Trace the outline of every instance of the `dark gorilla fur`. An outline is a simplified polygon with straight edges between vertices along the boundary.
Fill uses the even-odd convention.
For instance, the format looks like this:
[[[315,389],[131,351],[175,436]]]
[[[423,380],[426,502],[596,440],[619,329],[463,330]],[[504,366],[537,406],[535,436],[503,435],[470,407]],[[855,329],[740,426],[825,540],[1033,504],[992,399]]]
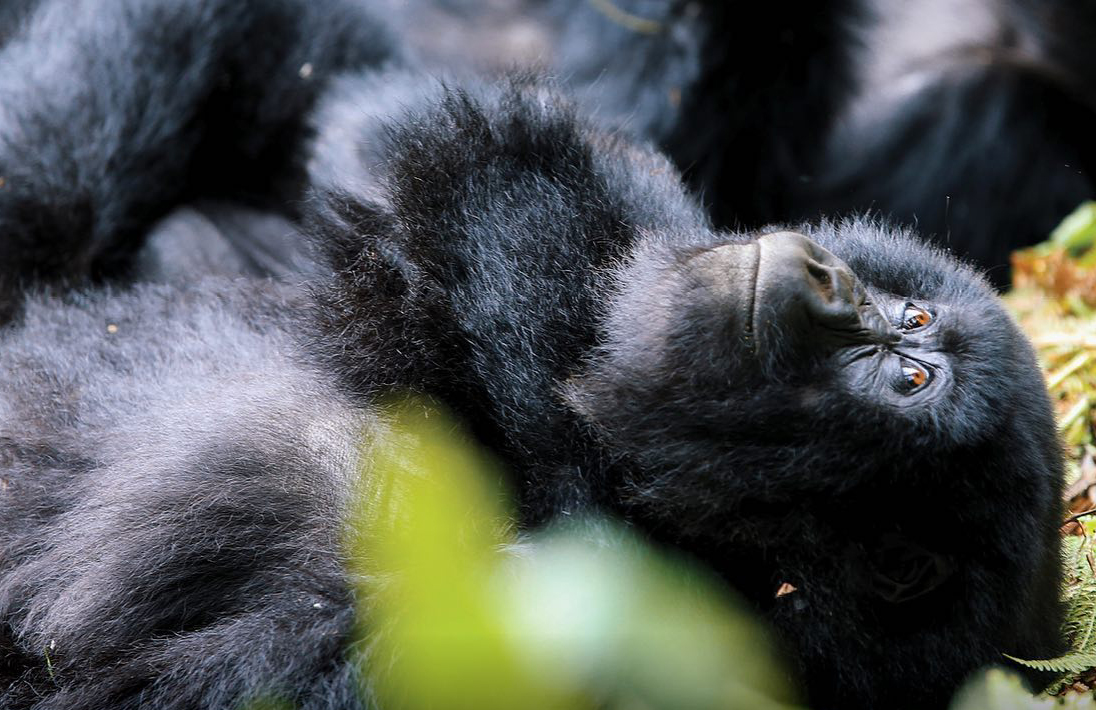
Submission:
[[[359,686],[360,647],[351,646],[355,601],[339,544],[350,490],[369,454],[358,443],[387,424],[380,398],[394,390],[422,392],[458,412],[512,473],[525,528],[583,509],[609,512],[711,564],[773,624],[814,707],[942,707],[967,674],[1003,656],[1046,657],[1060,651],[1058,524],[1062,466],[1053,415],[1031,350],[980,276],[906,234],[865,220],[797,227],[859,279],[867,304],[900,304],[874,326],[896,338],[906,300],[931,308],[941,373],[929,398],[859,387],[836,350],[802,341],[795,299],[780,313],[759,299],[742,329],[751,270],[741,262],[762,232],[717,232],[660,154],[602,131],[541,80],[441,83],[406,69],[385,29],[352,3],[285,0],[126,0],[110,7],[90,1],[46,3],[32,11],[0,54],[0,253],[13,323],[0,333],[0,702],[4,709],[227,708],[276,691],[302,708],[359,708],[372,702]],[[19,287],[109,276],[119,285],[33,292],[22,302]],[[302,184],[309,190],[280,217],[251,209],[288,200]],[[155,227],[152,222],[184,201],[190,205]],[[774,598],[784,581],[798,591]]]
[[[1091,48],[1096,41],[1096,6],[1086,0],[829,0],[792,6],[786,3],[738,3],[721,0],[555,0],[551,4],[558,24],[554,64],[599,112],[662,146],[708,203],[718,225],[752,226],[869,209],[908,225],[987,269],[995,284],[1007,284],[1010,251],[1040,241],[1079,202],[1096,197],[1096,143],[1091,128],[1096,118],[1096,61]]]

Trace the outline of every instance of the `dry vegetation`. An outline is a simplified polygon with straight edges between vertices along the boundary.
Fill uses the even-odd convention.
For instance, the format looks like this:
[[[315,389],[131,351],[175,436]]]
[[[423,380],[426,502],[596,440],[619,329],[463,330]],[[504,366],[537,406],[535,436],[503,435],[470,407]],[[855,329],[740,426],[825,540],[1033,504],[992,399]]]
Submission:
[[[1015,254],[1013,260],[1015,288],[1004,299],[1036,347],[1058,415],[1068,461],[1066,498],[1069,507],[1063,527],[1063,546],[1069,572],[1065,592],[1070,608],[1068,625],[1074,650],[1060,659],[1044,659],[1041,666],[1064,674],[1051,690],[1061,692],[1090,692],[1096,685],[1096,563],[1096,395],[1096,203],[1087,203],[1065,220],[1046,243]]]

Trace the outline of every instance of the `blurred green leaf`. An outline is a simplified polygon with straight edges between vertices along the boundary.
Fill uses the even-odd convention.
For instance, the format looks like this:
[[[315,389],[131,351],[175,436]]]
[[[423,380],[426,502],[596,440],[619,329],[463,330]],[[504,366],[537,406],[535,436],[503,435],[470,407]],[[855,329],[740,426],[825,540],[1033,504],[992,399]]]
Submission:
[[[536,666],[592,690],[596,696],[610,699],[606,707],[681,710],[712,708],[785,709],[791,698],[787,678],[780,670],[763,629],[744,614],[728,605],[718,584],[698,571],[659,555],[620,526],[597,520],[579,522],[548,532],[524,555],[513,559],[508,566],[504,595],[520,651]]]
[[[352,554],[361,582],[358,594],[366,601],[360,634],[369,649],[366,671],[383,708],[466,708],[473,710],[563,708],[565,698],[522,665],[512,648],[490,584],[494,568],[502,558],[502,545],[513,541],[504,524],[508,517],[494,466],[465,443],[447,418],[413,402],[396,407],[395,425],[365,453],[374,467],[365,477]]]
[[[446,418],[414,401],[395,408],[389,433],[368,443],[362,457],[371,464],[363,476],[356,524],[349,539],[352,567],[359,582],[360,625],[358,645],[368,686],[381,707],[388,709],[466,708],[479,710],[616,708],[631,710],[786,709],[791,693],[760,626],[726,602],[721,585],[682,563],[668,560],[619,526],[600,519],[587,519],[539,533],[517,543],[510,522],[513,516],[493,464],[475,451]]]
[[[1061,698],[1043,696],[1034,697],[1028,692],[1019,676],[1001,669],[995,668],[983,672],[974,677],[957,695],[951,706],[951,710],[1051,710],[1055,708],[1066,708],[1076,710],[1096,710],[1096,705],[1091,696],[1071,695]]]
[[[1082,204],[1065,218],[1053,231],[1050,236],[1050,242],[1057,247],[1065,249],[1075,256],[1090,249],[1096,242],[1096,202],[1090,201]]]
[[[240,707],[241,710],[295,710],[295,704],[288,700],[275,695],[265,696],[243,703]]]

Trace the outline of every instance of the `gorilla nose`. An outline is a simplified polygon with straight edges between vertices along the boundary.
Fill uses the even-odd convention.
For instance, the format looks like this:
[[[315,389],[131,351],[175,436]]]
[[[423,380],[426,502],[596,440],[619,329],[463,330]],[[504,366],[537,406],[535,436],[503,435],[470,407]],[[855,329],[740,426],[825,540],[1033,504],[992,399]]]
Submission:
[[[825,251],[826,256],[820,258],[807,254],[802,254],[802,285],[808,307],[822,317],[837,316],[850,308],[854,308],[859,300],[857,290],[858,285],[850,270],[842,264],[835,264],[825,257],[831,255]],[[787,264],[793,272],[800,270],[794,262]]]
[[[865,288],[847,264],[830,252],[801,234],[793,232],[777,232],[762,236],[758,241],[760,251],[755,301],[755,323],[761,331],[767,327],[780,329],[784,340],[803,338],[805,343],[829,340],[874,342],[882,344],[897,342],[901,335],[869,301]]]

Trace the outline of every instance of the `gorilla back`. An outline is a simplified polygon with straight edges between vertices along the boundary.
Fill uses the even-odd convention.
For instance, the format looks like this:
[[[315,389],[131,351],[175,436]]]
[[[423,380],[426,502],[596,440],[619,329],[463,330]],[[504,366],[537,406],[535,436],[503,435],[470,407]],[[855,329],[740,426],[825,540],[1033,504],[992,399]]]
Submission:
[[[942,707],[966,674],[1007,654],[1040,658],[1060,651],[1058,530],[1062,468],[1054,420],[1033,353],[987,286],[975,273],[907,235],[864,220],[733,234],[714,230],[663,156],[598,130],[537,79],[450,85],[365,61],[315,87],[232,74],[245,105],[304,90],[316,139],[285,151],[283,168],[305,165],[311,192],[299,210],[320,262],[304,288],[254,277],[30,296],[0,342],[0,698],[4,708],[227,708],[272,691],[307,709],[368,707],[358,675],[365,658],[351,640],[356,600],[338,543],[352,483],[370,457],[358,442],[386,425],[380,398],[394,390],[416,390],[447,404],[508,465],[525,528],[584,508],[609,512],[711,564],[776,628],[815,708]],[[126,225],[127,240],[151,228],[148,195],[82,190],[82,184],[44,175],[53,190],[38,204],[31,189],[0,203],[1,245],[76,249],[79,258],[52,260],[50,268],[93,263],[102,243],[122,255],[130,242],[100,231],[89,241],[50,231],[50,204],[91,204],[61,217],[112,214],[83,226]],[[206,104],[181,101],[194,117],[177,143],[170,123],[131,160],[122,134],[110,159],[76,172],[106,170],[112,185],[140,185],[158,151],[176,161],[218,127]],[[155,66],[156,82],[141,81],[139,64],[119,74],[93,105],[157,106],[141,93],[181,78],[221,85],[225,77],[181,64]],[[27,134],[0,111],[0,169],[26,176]],[[201,36],[204,20],[238,4],[210,0],[183,4],[181,34]],[[57,95],[41,105],[28,91],[19,111],[79,112]],[[208,34],[207,52],[251,34]],[[244,4],[262,20],[289,2]],[[175,186],[165,185],[155,198],[168,207]],[[159,6],[132,0],[132,13]],[[797,593],[774,598],[784,581]],[[11,263],[34,263],[29,249]]]

